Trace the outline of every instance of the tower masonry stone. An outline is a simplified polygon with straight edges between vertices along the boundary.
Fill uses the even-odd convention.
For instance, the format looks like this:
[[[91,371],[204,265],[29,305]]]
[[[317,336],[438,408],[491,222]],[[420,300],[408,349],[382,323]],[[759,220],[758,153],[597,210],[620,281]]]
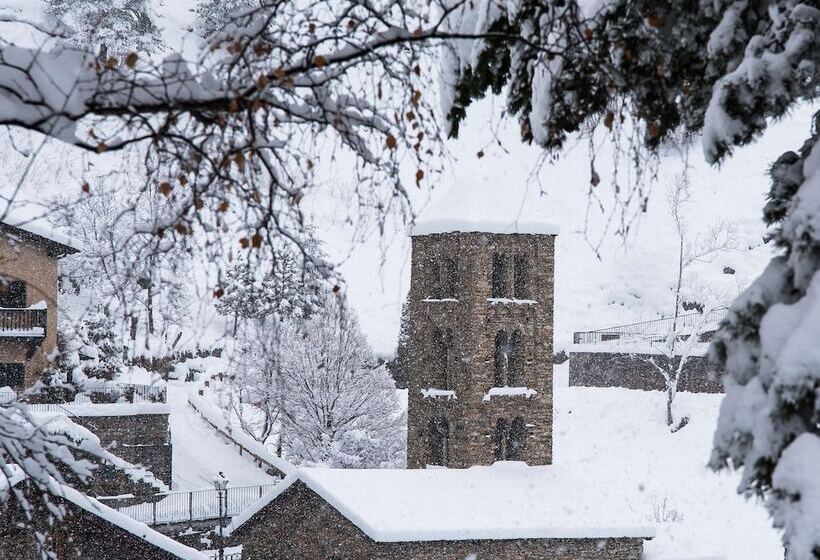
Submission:
[[[423,468],[429,464],[458,468],[491,464],[498,460],[519,460],[535,466],[552,463],[554,250],[555,234],[456,232],[414,235],[412,239],[411,283],[409,299],[410,334],[409,341],[410,354],[408,412],[408,468]]]

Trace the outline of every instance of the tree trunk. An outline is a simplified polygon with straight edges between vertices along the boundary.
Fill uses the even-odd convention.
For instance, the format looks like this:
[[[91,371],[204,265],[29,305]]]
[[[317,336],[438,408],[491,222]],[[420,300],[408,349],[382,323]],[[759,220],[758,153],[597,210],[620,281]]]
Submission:
[[[670,381],[667,386],[667,425],[670,426],[673,424],[674,420],[673,416],[672,407],[674,396],[674,391],[673,382]]]

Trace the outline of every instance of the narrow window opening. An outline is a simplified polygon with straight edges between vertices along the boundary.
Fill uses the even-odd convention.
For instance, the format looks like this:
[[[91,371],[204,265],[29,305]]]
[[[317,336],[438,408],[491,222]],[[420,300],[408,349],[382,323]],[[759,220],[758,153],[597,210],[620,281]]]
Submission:
[[[506,456],[507,460],[518,461],[523,457],[524,444],[526,435],[526,428],[523,417],[515,417],[510,426],[506,448]]]
[[[444,383],[446,385],[442,388],[449,390],[454,389],[452,375],[454,351],[454,336],[452,328],[446,329],[446,334],[444,342]]]
[[[506,298],[508,293],[507,278],[507,259],[506,255],[499,253],[493,253],[492,272],[492,298]]]
[[[0,308],[22,308],[26,307],[26,284],[22,281],[0,278]]]
[[[440,328],[436,328],[433,332],[433,346],[435,370],[436,382],[436,388],[448,390],[449,389],[447,368],[448,369],[449,354],[447,342],[445,335]]]
[[[449,424],[446,418],[442,417],[430,418],[429,425],[430,451],[430,458],[429,465],[447,466],[449,451]]]
[[[497,332],[495,339],[494,364],[494,385],[497,387],[503,387],[508,366],[509,354],[509,344],[506,332],[502,330]]]
[[[458,270],[457,262],[453,259],[446,259],[446,290],[445,297],[455,299],[457,298]]]
[[[442,295],[441,276],[440,267],[438,261],[431,260],[429,261],[430,271],[430,297],[433,299],[441,299]]]
[[[500,461],[504,460],[506,455],[505,448],[506,439],[507,437],[506,420],[502,418],[499,418],[496,423],[495,434],[495,461]]]
[[[514,297],[517,299],[529,299],[529,263],[527,258],[522,255],[516,255],[514,261]]]
[[[512,334],[510,338],[507,373],[507,385],[513,387],[521,385],[523,377],[523,337],[520,331],[516,330]]]
[[[0,387],[22,388],[25,381],[25,366],[21,363],[0,363]]]

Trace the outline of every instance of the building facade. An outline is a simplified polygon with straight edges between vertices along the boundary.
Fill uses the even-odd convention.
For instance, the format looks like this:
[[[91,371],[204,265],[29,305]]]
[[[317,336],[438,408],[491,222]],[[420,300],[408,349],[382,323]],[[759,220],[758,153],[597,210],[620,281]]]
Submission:
[[[0,387],[19,389],[32,385],[48,364],[48,357],[57,346],[58,259],[77,250],[76,248],[46,236],[48,232],[34,233],[19,227],[0,222]]]
[[[242,545],[243,557],[256,560],[320,559],[337,560],[462,560],[466,559],[523,560],[638,560],[642,557],[644,538],[640,536],[616,537],[515,538],[503,539],[492,538],[451,540],[441,539],[431,540],[408,538],[401,540],[380,541],[372,538],[353,522],[306,485],[298,481],[290,486],[268,505],[232,532],[228,543],[232,545]]]
[[[410,355],[408,409],[408,468],[422,468],[429,464],[461,468],[477,465],[487,465],[499,460],[522,460],[533,466],[552,463],[552,380],[554,268],[554,234],[505,234],[474,232],[416,234],[412,240],[411,284],[409,298],[410,324]]]

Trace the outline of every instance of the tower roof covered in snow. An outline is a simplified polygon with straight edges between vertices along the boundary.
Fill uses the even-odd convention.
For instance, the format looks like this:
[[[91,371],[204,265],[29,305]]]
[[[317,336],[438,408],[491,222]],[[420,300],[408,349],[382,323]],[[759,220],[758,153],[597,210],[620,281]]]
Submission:
[[[458,182],[431,205],[423,209],[412,227],[411,235],[416,236],[442,233],[469,232],[478,232],[496,234],[558,235],[558,228],[550,218],[550,209],[545,198],[540,197],[535,193],[527,193],[522,197],[520,191],[512,192],[503,185],[466,183]]]

